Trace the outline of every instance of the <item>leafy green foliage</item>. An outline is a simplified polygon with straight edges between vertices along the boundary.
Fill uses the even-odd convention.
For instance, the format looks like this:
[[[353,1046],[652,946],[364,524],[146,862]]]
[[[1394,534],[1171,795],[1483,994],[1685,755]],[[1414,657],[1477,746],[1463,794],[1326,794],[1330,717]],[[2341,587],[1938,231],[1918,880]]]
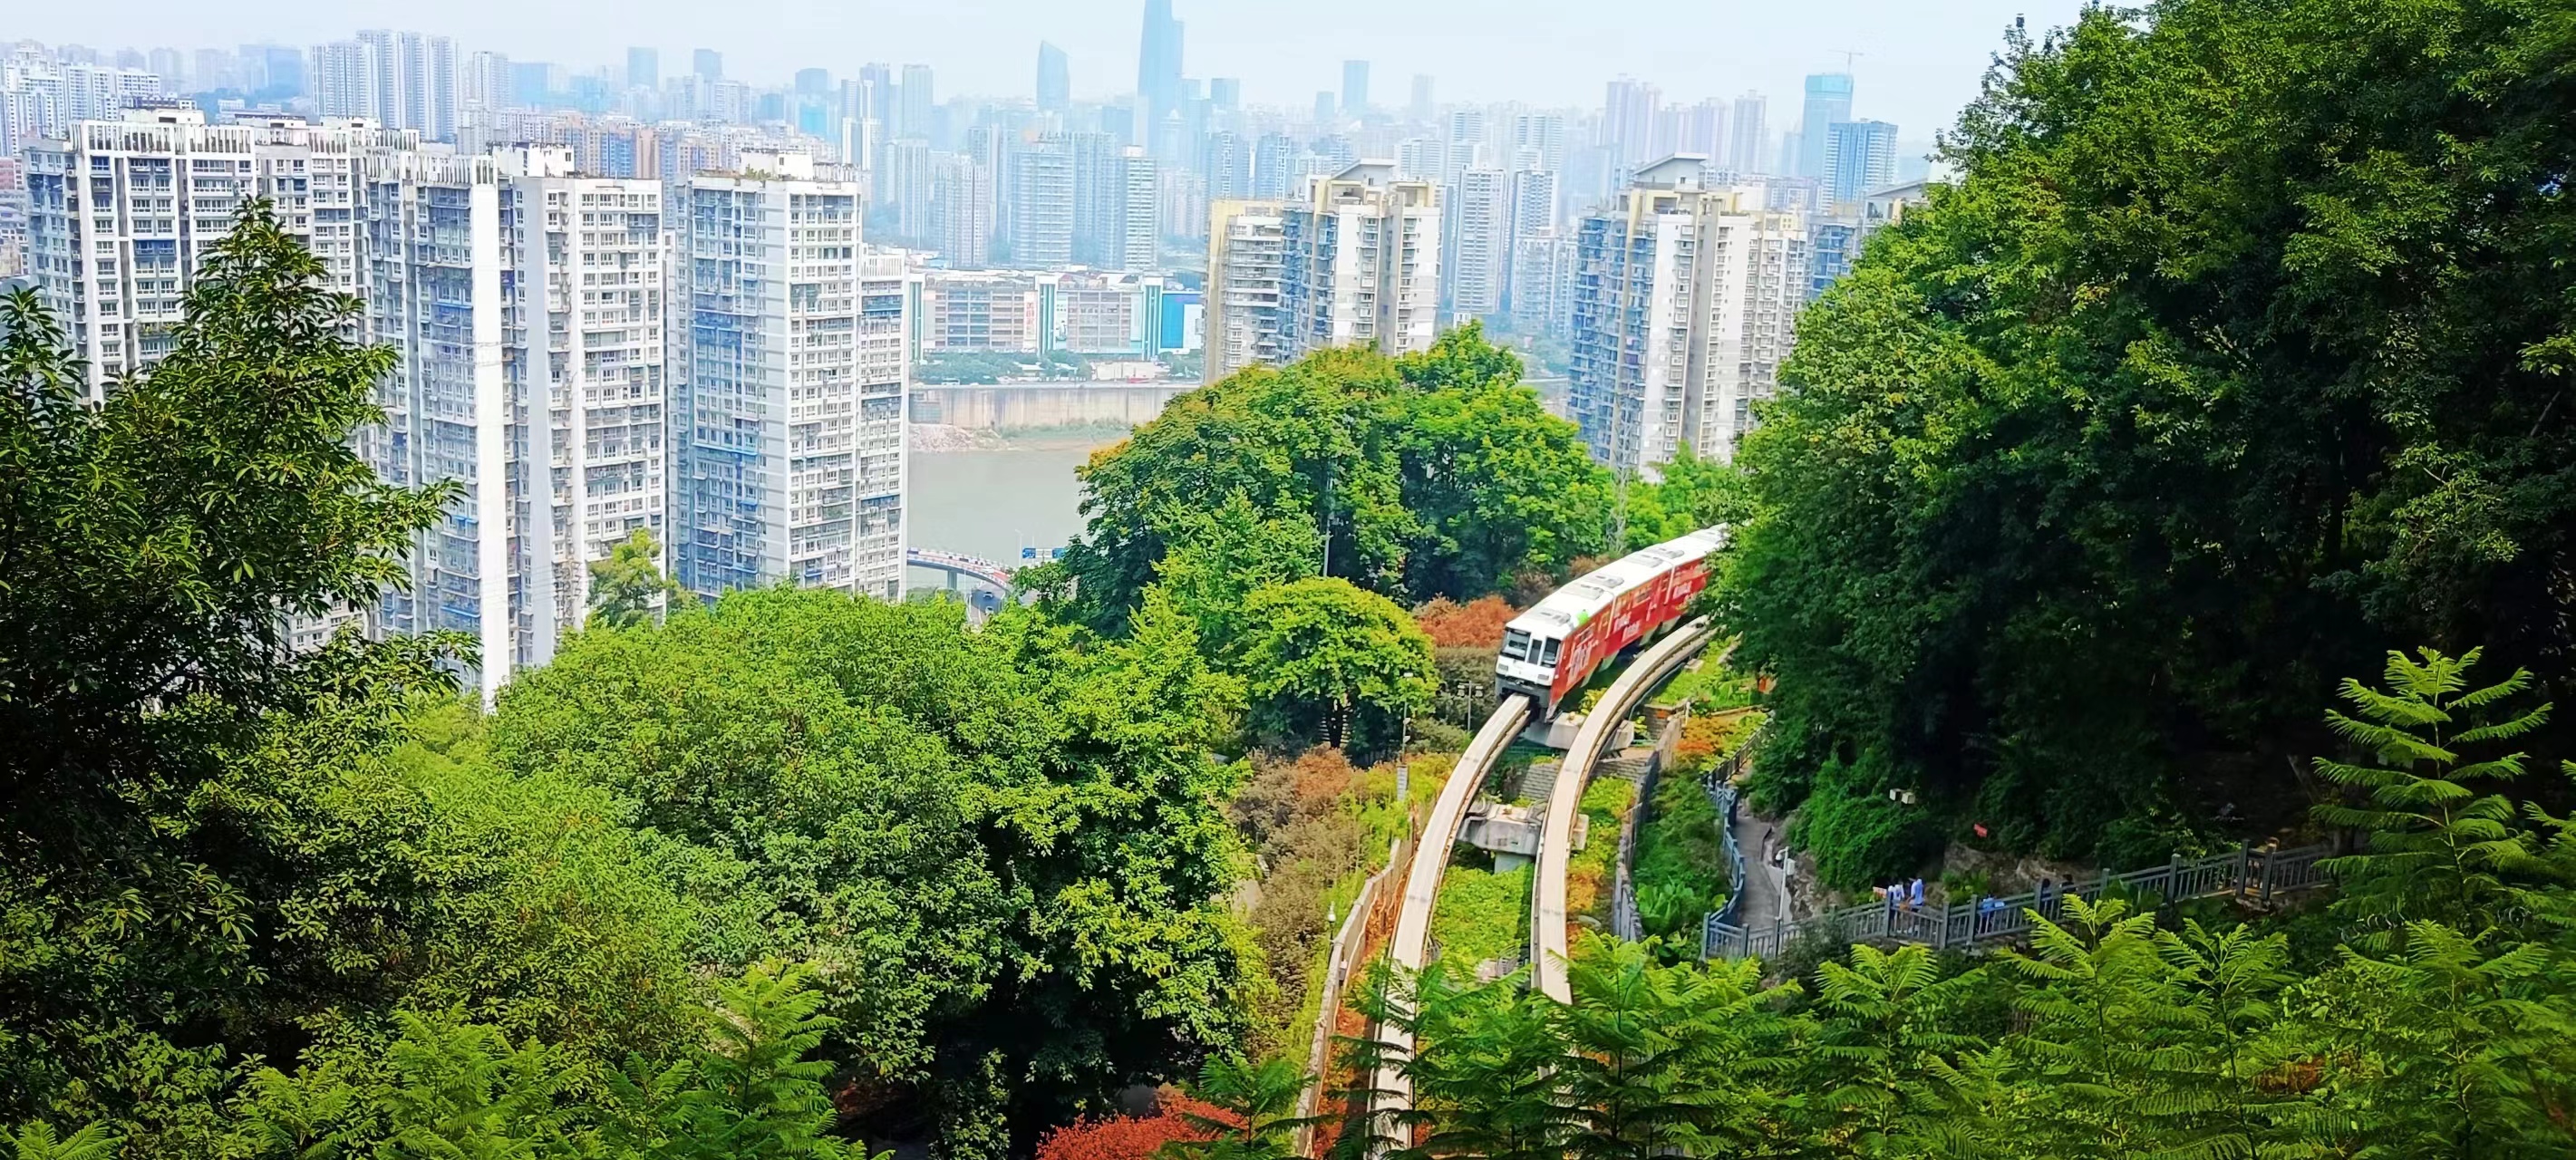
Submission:
[[[1250,585],[1328,575],[1412,606],[1441,595],[1465,600],[1499,590],[1523,572],[1554,573],[1602,547],[1610,500],[1605,475],[1588,462],[1573,425],[1546,415],[1534,392],[1518,384],[1518,362],[1471,326],[1443,334],[1431,350],[1395,360],[1364,350],[1326,350],[1285,368],[1252,368],[1179,397],[1126,443],[1097,455],[1081,473],[1088,530],[1070,546],[1056,591],[1079,618],[1101,630],[1120,629],[1158,577],[1198,591],[1227,566],[1251,561]],[[1173,565],[1166,558],[1205,542],[1196,555]],[[1183,597],[1181,603],[1196,616],[1207,602]],[[1210,639],[1222,647],[1232,635],[1219,628]]]
[[[1241,607],[1249,627],[1239,663],[1248,676],[1259,726],[1265,736],[1289,741],[1291,749],[1318,743],[1374,754],[1392,749],[1404,719],[1429,709],[1438,684],[1430,640],[1405,610],[1386,598],[1333,578],[1315,578],[1267,587],[1252,592]]]
[[[2330,0],[2163,0],[2136,8],[2094,7],[2063,33],[2014,37],[1944,148],[1960,177],[1873,241],[1853,272],[1804,315],[1782,390],[1738,457],[1757,502],[1724,586],[1743,661],[1778,677],[1776,734],[1758,763],[1773,805],[1918,790],[1934,823],[1955,832],[1981,821],[2006,846],[2068,857],[2157,860],[2229,811],[2254,833],[2304,812],[2295,763],[2329,746],[2310,709],[2319,691],[2404,641],[2490,642],[2490,658],[2555,688],[2576,676],[2556,576],[2575,519],[2576,415],[2564,395],[2576,328],[2568,271],[2576,207],[2560,190],[2576,145],[2567,107],[2576,28],[2535,0],[2438,0],[2389,7]],[[1844,849],[1834,881],[1849,885],[1884,860],[1855,847],[1911,845],[1918,835],[1849,807],[1817,851]]]
[[[2187,917],[2169,924],[2121,899],[2064,898],[2059,919],[2034,914],[2031,944],[1976,964],[1913,947],[1853,946],[1816,966],[1809,981],[1764,989],[1760,962],[1654,965],[1653,947],[1577,942],[1568,1008],[1527,996],[1516,979],[1468,987],[1442,962],[1415,978],[1381,975],[1360,988],[1357,1006],[1384,1025],[1412,1033],[1411,1049],[1368,1038],[1349,1043],[1350,1063],[1391,1068],[1414,1088],[1414,1110],[1365,1121],[1357,1143],[1395,1144],[1397,1128],[1411,1133],[1412,1155],[1746,1155],[2086,1160],[2170,1157],[2563,1156],[2576,1144],[2576,981],[2569,821],[2539,810],[2480,809],[2482,897],[2516,905],[2463,905],[2456,860],[2429,857],[2446,825],[2414,808],[2356,810],[2374,852],[2338,864],[2360,906],[2333,910],[2343,944],[2298,961],[2288,932]],[[2480,688],[2466,676],[2473,659],[2428,651],[2391,660],[2388,692],[2347,685],[2355,739],[2442,770],[2459,756],[2425,738],[2505,740],[2531,719],[2520,677]],[[2414,802],[2428,791],[2383,769],[2360,780]]]
[[[1206,1106],[1204,1111],[1184,1106],[1180,1116],[1202,1137],[1177,1140],[1166,1147],[1165,1154],[1216,1160],[1282,1160],[1295,1155],[1294,1142],[1298,1130],[1324,1122],[1324,1116],[1298,1115],[1298,1104],[1313,1081],[1304,1074],[1301,1063],[1282,1056],[1271,1056],[1254,1063],[1216,1055],[1205,1062],[1188,1093]]]
[[[1631,875],[1641,918],[1650,934],[1673,935],[1697,924],[1702,916],[1722,906],[1732,873],[1724,855],[1720,829],[1723,823],[1705,789],[1693,778],[1677,775],[1665,777],[1657,783],[1649,815],[1639,828]]]
[[[2513,753],[2466,761],[2465,750],[2516,740],[2534,732],[2547,720],[2551,705],[2514,709],[2507,702],[2531,688],[2530,672],[2519,669],[2497,684],[2471,690],[2467,677],[2482,655],[2476,648],[2457,658],[2426,648],[2415,659],[2392,651],[2386,667],[2384,692],[2347,678],[2341,692],[2359,716],[2332,711],[2326,717],[2338,735],[2382,763],[2369,766],[2319,757],[2314,766],[2327,781],[2367,794],[2367,805],[2328,804],[2317,809],[2322,821],[2371,833],[2370,850],[2332,863],[2345,888],[2337,909],[2355,918],[2397,925],[2417,917],[2459,922],[2492,921],[2492,910],[2505,891],[2497,871],[2525,853],[2520,836],[2511,829],[2515,809],[2501,793],[2478,794],[2473,783],[2521,777],[2527,754]]]
[[[1442,957],[1469,969],[1490,959],[1520,959],[1527,952],[1531,889],[1534,871],[1527,865],[1497,872],[1488,866],[1452,865],[1445,870],[1433,911],[1430,934]]]
[[[685,598],[685,591],[664,575],[658,564],[659,549],[649,530],[639,528],[625,541],[613,547],[609,558],[590,563],[591,582],[592,624],[614,628],[627,628],[651,622],[667,611],[667,602]]]
[[[829,592],[782,590],[731,593],[709,610],[683,610],[658,629],[582,634],[547,669],[523,675],[505,694],[490,730],[493,762],[522,777],[554,776],[607,791],[628,822],[652,837],[667,880],[705,915],[698,956],[737,967],[773,956],[822,964],[831,1053],[870,1083],[934,1093],[953,1139],[972,1123],[1027,1131],[1127,1082],[1158,1077],[1240,1030],[1240,930],[1222,908],[1241,849],[1215,803],[1234,776],[1208,754],[1241,696],[1237,684],[1206,669],[1186,620],[1151,600],[1126,640],[1100,643],[1018,611],[972,633],[955,605],[888,605]]]

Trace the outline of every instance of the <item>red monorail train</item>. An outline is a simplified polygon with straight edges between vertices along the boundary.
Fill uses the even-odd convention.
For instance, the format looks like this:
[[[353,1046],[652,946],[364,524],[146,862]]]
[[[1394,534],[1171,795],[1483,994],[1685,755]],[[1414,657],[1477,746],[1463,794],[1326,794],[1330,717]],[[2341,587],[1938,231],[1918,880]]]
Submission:
[[[1706,557],[1726,543],[1725,529],[1713,527],[1635,552],[1565,585],[1509,623],[1496,664],[1500,696],[1526,695],[1534,705],[1533,720],[1549,719],[1563,699],[1623,650],[1677,622],[1708,581]]]

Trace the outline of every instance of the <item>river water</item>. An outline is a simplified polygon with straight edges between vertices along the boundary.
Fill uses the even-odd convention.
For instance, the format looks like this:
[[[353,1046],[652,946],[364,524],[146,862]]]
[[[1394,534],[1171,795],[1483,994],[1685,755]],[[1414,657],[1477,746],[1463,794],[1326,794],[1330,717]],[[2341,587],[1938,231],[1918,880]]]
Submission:
[[[913,547],[964,553],[1016,566],[1023,563],[1022,548],[1060,548],[1084,528],[1079,512],[1080,490],[1073,473],[1097,448],[1117,442],[1121,435],[1016,439],[1004,447],[949,451],[914,450],[910,456],[907,542]],[[935,586],[946,583],[943,574],[912,568],[908,585]]]

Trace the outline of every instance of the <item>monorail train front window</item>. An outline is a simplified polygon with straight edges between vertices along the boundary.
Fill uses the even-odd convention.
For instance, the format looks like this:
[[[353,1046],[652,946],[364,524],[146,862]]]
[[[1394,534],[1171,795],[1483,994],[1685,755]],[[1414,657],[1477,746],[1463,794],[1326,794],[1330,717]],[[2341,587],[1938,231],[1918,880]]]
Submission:
[[[1543,660],[1538,661],[1542,666],[1553,668],[1557,663],[1562,640],[1551,638],[1544,640]]]
[[[1535,659],[1530,655],[1532,638],[1526,631],[1508,628],[1500,651],[1505,658],[1517,661],[1528,661]]]

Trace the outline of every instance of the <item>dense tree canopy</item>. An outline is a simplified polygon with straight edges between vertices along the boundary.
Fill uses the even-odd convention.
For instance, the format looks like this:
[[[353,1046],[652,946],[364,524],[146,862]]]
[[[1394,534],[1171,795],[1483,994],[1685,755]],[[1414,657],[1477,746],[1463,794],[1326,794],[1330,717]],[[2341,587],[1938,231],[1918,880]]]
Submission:
[[[2522,757],[2501,750],[2537,712],[2520,673],[2491,684],[2471,678],[2475,657],[2391,656],[2384,687],[2348,684],[2349,721],[2396,722],[2344,728],[2380,764],[2342,766],[2357,796],[2331,812],[2366,827],[2363,851],[2332,865],[2351,890],[2331,907],[2254,928],[2221,903],[2172,908],[2069,896],[2025,948],[1945,961],[1924,946],[1840,948],[1818,966],[1766,987],[1779,962],[1657,964],[1653,948],[1589,937],[1575,947],[1569,1007],[1527,994],[1520,978],[1469,986],[1440,961],[1417,977],[1380,975],[1360,1002],[1385,1025],[1412,1032],[1411,1046],[1363,1037],[1349,1044],[1354,1076],[1389,1065],[1411,1083],[1413,1109],[1366,1118],[1347,1155],[1410,1129],[1399,1159],[1463,1156],[1632,1160],[1659,1155],[2114,1160],[2151,1156],[2533,1158],[2576,1150],[2576,924],[2576,823],[2479,791],[2511,781]]]
[[[658,630],[582,634],[548,668],[523,675],[505,694],[491,727],[492,761],[520,777],[555,775],[607,790],[651,843],[671,882],[707,916],[694,957],[728,965],[774,956],[815,963],[840,1027],[832,1052],[884,1099],[941,1106],[955,1135],[1008,1111],[1035,1112],[1026,1132],[1124,1083],[1162,1076],[1194,1047],[1228,1041],[1240,1028],[1240,933],[1221,907],[1240,854],[1218,801],[1234,777],[1208,750],[1238,709],[1239,685],[1206,669],[1187,623],[1156,603],[1123,642],[1080,647],[1070,631],[1015,612],[974,633],[954,603],[888,605],[830,592],[781,589],[733,593],[708,611],[683,611]],[[1007,1107],[982,1103],[987,1075],[1007,1090]]]
[[[52,1157],[615,1156],[700,1160],[844,1155],[848,1133],[932,1140],[945,1156],[1000,1156],[1125,1084],[1176,1077],[1240,1035],[1251,942],[1222,904],[1246,861],[1220,806],[1238,774],[1211,751],[1237,734],[1242,685],[1204,662],[1193,622],[1156,596],[1111,643],[1022,612],[970,633],[953,606],[890,606],[826,592],[758,591],[652,623],[662,587],[641,541],[602,564],[604,627],[572,636],[552,668],[519,674],[492,716],[454,696],[472,642],[440,636],[370,643],[353,633],[307,655],[286,648],[290,620],[370,605],[451,495],[387,487],[348,449],[391,354],[347,341],[356,303],[322,291],[325,270],[253,203],[212,253],[165,359],[93,406],[32,295],[0,302],[0,812],[0,1133],[14,1153]]]
[[[2576,209],[2563,185],[2576,160],[2576,26],[2544,0],[2445,0],[2399,5],[2332,0],[2166,0],[2137,11],[2091,8],[2069,32],[2014,40],[1944,148],[1961,176],[1873,243],[1854,272],[1804,315],[1783,391],[1741,453],[1759,503],[1729,583],[1745,659],[1779,676],[1780,716],[1761,765],[1770,805],[1809,803],[1804,840],[1842,856],[1829,876],[1847,886],[1907,864],[1926,844],[1979,820],[2009,846],[2120,861],[2159,859],[2209,818],[2269,823],[2296,812],[2295,756],[2326,743],[2309,710],[2332,680],[2400,642],[2474,643],[2559,687],[2575,675],[2565,576],[2576,512],[2576,405],[2561,398],[2576,360]],[[1893,788],[1921,790],[1929,811],[1890,806]]]
[[[1573,425],[1545,414],[1534,391],[1518,385],[1518,361],[1471,326],[1444,334],[1428,352],[1393,359],[1362,349],[1326,350],[1284,368],[1253,368],[1177,398],[1125,443],[1103,452],[1081,471],[1088,531],[1068,548],[1065,571],[1079,615],[1097,628],[1116,630],[1173,554],[1215,532],[1242,546],[1259,527],[1271,578],[1328,575],[1413,605],[1439,596],[1467,599],[1498,590],[1523,572],[1554,573],[1602,547],[1609,523],[1607,475],[1589,462]],[[1280,550],[1301,544],[1310,555],[1289,572]]]
[[[1242,658],[1264,735],[1284,741],[1293,749],[1316,743],[1373,753],[1391,748],[1406,717],[1429,709],[1437,686],[1432,644],[1411,616],[1393,602],[1334,578],[1315,578],[1261,588],[1249,594],[1243,612],[1250,625]]]

